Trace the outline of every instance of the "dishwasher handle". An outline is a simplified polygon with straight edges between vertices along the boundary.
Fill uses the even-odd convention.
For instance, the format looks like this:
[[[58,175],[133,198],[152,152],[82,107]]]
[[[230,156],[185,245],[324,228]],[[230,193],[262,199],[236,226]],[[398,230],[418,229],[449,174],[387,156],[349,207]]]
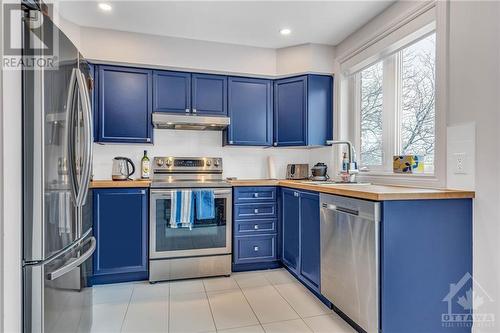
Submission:
[[[330,210],[346,214],[357,217],[359,216],[359,211],[339,206],[332,204],[322,203],[322,207],[327,209]]]

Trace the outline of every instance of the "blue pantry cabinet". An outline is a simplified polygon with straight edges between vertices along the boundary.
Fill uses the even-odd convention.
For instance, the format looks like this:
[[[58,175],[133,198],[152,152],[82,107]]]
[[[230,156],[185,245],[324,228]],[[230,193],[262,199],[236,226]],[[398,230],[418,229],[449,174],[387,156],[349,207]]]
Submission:
[[[320,218],[319,193],[313,192],[300,191],[287,188],[282,188],[282,210],[283,264],[296,275],[299,280],[319,294],[320,284]]]
[[[148,279],[148,190],[144,188],[106,188],[106,189],[93,189],[93,229],[97,242],[96,250],[94,254],[92,280],[94,284],[111,283]]]
[[[152,143],[152,70],[116,66],[98,65],[96,71],[98,128],[97,142],[134,143]]]
[[[333,136],[333,77],[321,75],[305,75],[285,79],[275,80],[274,85],[274,146],[321,146],[325,145],[327,140],[331,140]]]
[[[273,113],[272,104],[272,81],[265,79],[248,78],[238,77],[229,77],[228,82],[228,115],[231,119],[231,123],[228,128],[224,136],[224,144],[229,145],[252,146],[271,146],[273,133],[272,122]]]
[[[155,70],[153,73],[153,112],[160,112],[204,115],[215,116],[223,116],[227,115],[227,76],[220,75],[189,73],[185,72],[165,71]]]
[[[240,271],[258,269],[275,268],[280,266],[279,261],[279,233],[277,191],[276,187],[268,186],[270,187],[235,187],[233,193],[234,210],[233,229],[233,271]]]

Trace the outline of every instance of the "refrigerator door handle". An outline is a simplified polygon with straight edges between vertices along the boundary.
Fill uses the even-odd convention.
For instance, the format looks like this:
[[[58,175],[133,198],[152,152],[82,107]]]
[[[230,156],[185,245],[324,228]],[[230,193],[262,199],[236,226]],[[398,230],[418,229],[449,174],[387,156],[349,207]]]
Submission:
[[[90,247],[87,251],[77,258],[73,260],[71,260],[66,264],[56,270],[52,272],[47,274],[47,280],[54,280],[62,276],[71,271],[75,268],[79,266],[87,260],[94,252],[96,248],[96,240],[93,236],[90,238],[81,245],[82,247],[90,241]]]
[[[76,73],[76,79],[78,86],[80,99],[82,104],[83,112],[84,136],[83,143],[84,159],[81,179],[77,199],[78,197],[77,204],[80,208],[84,205],[89,187],[91,174],[92,162],[92,149],[93,139],[92,116],[90,97],[89,96],[84,75],[79,69],[75,69]]]
[[[78,180],[76,175],[75,146],[75,142],[74,125],[75,119],[74,96],[75,87],[76,79],[76,69],[73,69],[71,75],[70,82],[68,88],[68,92],[66,105],[67,111],[67,134],[68,138],[67,143],[67,151],[68,159],[67,163],[68,167],[69,179],[71,187],[71,192],[76,206],[78,206],[78,191],[79,193]]]

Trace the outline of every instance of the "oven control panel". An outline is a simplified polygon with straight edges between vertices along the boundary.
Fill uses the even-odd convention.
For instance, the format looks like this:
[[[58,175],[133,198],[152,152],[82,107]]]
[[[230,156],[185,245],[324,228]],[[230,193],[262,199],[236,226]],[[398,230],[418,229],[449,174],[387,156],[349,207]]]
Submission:
[[[203,157],[199,158],[198,157],[194,158],[166,157],[154,157],[153,166],[153,172],[171,173],[180,172],[222,172],[222,158]]]

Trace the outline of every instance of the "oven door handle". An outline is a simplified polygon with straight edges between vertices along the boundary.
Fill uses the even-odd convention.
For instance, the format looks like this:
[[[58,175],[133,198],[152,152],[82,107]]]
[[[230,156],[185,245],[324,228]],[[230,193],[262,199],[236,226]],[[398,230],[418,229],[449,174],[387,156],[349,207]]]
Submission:
[[[151,196],[166,198],[170,198],[173,191],[171,190],[151,190]],[[232,192],[232,190],[214,190],[214,195],[215,197],[219,196],[230,195]],[[192,190],[195,191],[197,190]]]

